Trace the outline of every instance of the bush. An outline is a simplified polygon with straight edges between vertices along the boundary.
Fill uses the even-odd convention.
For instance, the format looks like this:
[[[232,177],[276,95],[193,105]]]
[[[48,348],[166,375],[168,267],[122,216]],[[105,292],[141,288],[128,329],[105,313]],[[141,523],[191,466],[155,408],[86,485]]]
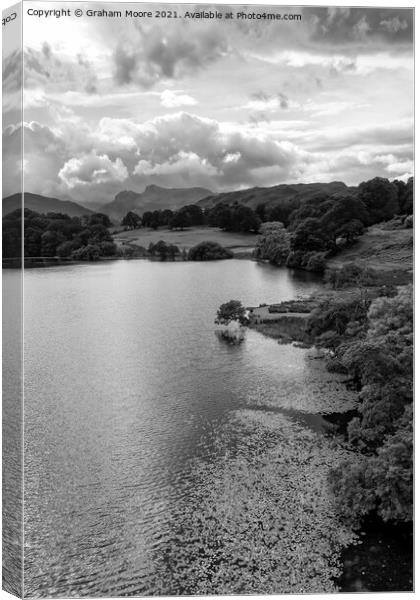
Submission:
[[[76,250],[77,250],[78,246],[74,241],[65,241],[58,246],[56,252],[59,257],[63,258],[70,257],[72,253]]]
[[[288,257],[287,255],[286,266],[289,268],[300,268],[301,266],[302,260],[305,254],[304,251],[298,250],[297,251],[293,251],[289,252]]]
[[[117,252],[117,247],[115,243],[113,242],[108,241],[104,241],[99,244],[99,249],[101,256],[115,256]]]
[[[188,253],[188,260],[197,261],[217,260],[233,258],[233,252],[228,249],[224,248],[219,244],[215,242],[209,241],[203,241],[190,249]]]
[[[339,289],[347,287],[373,286],[376,282],[375,271],[369,267],[365,267],[356,263],[348,263],[338,269],[329,269],[326,271],[324,281],[334,289]]]
[[[95,261],[99,259],[100,255],[100,250],[98,246],[93,244],[89,244],[78,249],[73,252],[71,256],[74,260],[87,261]]]
[[[360,333],[363,332],[367,319],[368,306],[359,299],[351,299],[330,298],[321,303],[310,315],[308,319],[306,329],[309,334],[314,338],[316,342],[330,348],[336,348],[346,340],[345,336],[352,337],[359,337]]]
[[[325,253],[319,252],[313,252],[307,254],[305,259],[306,265],[306,270],[319,273],[324,273],[326,266],[326,262]]]
[[[256,244],[254,255],[257,259],[267,260],[272,264],[279,266],[284,265],[290,251],[290,235],[286,231],[283,224],[279,222],[267,222],[260,226],[260,236]]]

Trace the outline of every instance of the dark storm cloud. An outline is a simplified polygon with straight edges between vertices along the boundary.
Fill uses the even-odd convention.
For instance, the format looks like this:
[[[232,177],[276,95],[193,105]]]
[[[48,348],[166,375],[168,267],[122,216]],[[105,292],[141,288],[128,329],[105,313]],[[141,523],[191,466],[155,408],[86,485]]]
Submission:
[[[310,20],[312,28],[312,37],[314,41],[338,44],[368,40],[381,42],[404,44],[413,43],[413,9],[367,8],[331,7],[312,7],[303,9],[304,18]]]
[[[117,83],[122,85],[134,82],[146,88],[151,87],[161,79],[175,79],[185,74],[199,69],[220,58],[227,50],[227,43],[223,36],[216,30],[209,27],[197,28],[190,31],[173,26],[169,31],[156,26],[147,31],[139,27],[137,31],[136,39],[121,43],[117,47],[114,53],[114,76]]]

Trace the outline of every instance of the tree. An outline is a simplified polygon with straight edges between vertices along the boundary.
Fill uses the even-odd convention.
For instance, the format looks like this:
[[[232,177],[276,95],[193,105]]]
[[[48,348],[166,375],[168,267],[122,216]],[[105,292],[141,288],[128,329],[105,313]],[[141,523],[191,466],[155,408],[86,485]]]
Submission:
[[[309,271],[319,273],[323,273],[326,268],[326,262],[325,253],[319,252],[312,252],[305,256],[306,262],[305,268]]]
[[[285,264],[285,263],[290,251],[290,235],[285,229],[283,224],[278,222],[266,222],[260,226],[260,235],[255,246],[254,255],[257,259],[263,260],[267,260],[271,263],[278,266]]]
[[[358,188],[358,198],[363,201],[368,211],[368,224],[374,224],[383,221],[390,220],[393,216],[399,212],[398,195],[398,191],[395,185],[385,178],[376,177],[368,181],[361,183]]]
[[[121,225],[129,229],[136,229],[140,227],[141,225],[141,217],[135,213],[131,211],[129,211],[126,215],[121,221]]]
[[[263,222],[267,220],[266,217],[266,208],[265,203],[260,203],[256,206],[255,211],[256,215],[257,215],[261,222]]]
[[[252,232],[257,233],[261,225],[261,220],[250,207],[244,206],[239,204],[233,208],[231,220],[232,220],[231,227],[231,231],[239,231],[244,233],[248,232]]]
[[[152,229],[157,230],[160,224],[160,211],[156,210],[151,214],[150,222],[149,225]]]
[[[154,245],[153,252],[153,253],[158,255],[162,261],[166,260],[166,258],[168,254],[168,247],[166,243],[162,240],[160,240]]]
[[[153,214],[151,211],[147,211],[143,213],[142,219],[142,223],[144,227],[151,227],[151,223],[153,219]]]
[[[54,231],[48,230],[42,234],[41,239],[41,256],[46,257],[52,257],[56,256],[56,252],[57,248],[65,239],[63,235]]]
[[[355,220],[362,224],[362,232],[363,230],[363,225],[367,225],[369,221],[369,213],[364,203],[361,199],[351,195],[335,195],[331,197],[332,203],[329,209],[322,215],[321,219],[322,225],[328,229],[336,238],[338,229]]]
[[[331,481],[339,502],[346,515],[360,517],[375,508],[383,520],[412,520],[412,450],[413,376],[413,307],[412,286],[404,286],[394,297],[380,297],[372,301],[367,316],[367,329],[354,340],[343,345],[342,363],[360,385],[360,402],[357,415],[348,426],[349,441],[360,449],[363,455],[356,454],[332,473]]]
[[[115,256],[117,253],[117,248],[116,244],[112,241],[104,241],[99,243],[99,251],[101,256]]]
[[[215,242],[209,241],[203,241],[190,249],[188,253],[188,260],[197,261],[217,260],[224,259],[233,258],[233,253],[229,250],[223,247],[219,244]]]
[[[413,177],[410,177],[407,182],[404,193],[401,195],[400,202],[400,210],[402,214],[406,214],[411,215],[413,214]]]
[[[100,250],[98,246],[94,244],[89,244],[86,246],[84,246],[74,251],[71,256],[74,260],[89,261],[95,261],[99,259],[100,255]]]
[[[179,248],[175,245],[171,244],[169,246],[168,244],[167,252],[171,259],[171,260],[175,260],[175,256],[179,254],[180,254]]]
[[[169,209],[166,209],[162,211],[161,216],[161,225],[168,226],[169,226],[170,223],[173,217],[173,211]]]
[[[24,253],[25,257],[34,257],[41,256],[41,239],[42,231],[36,228],[31,226],[26,226],[24,232]],[[21,235],[19,232],[19,237]]]
[[[102,224],[94,224],[90,226],[89,243],[97,244],[101,242],[113,242],[112,237],[107,227]]]
[[[354,242],[356,237],[362,235],[364,230],[364,225],[359,219],[353,219],[343,224],[335,230],[335,235],[338,237],[344,238],[348,244],[352,244]]]
[[[227,325],[232,321],[236,321],[242,324],[247,323],[246,310],[240,301],[236,300],[231,300],[221,305],[217,311],[217,314],[215,322],[216,324]]]
[[[313,251],[322,251],[331,249],[335,247],[335,235],[328,232],[319,219],[310,216],[300,223],[292,234],[290,244],[292,250],[303,250],[304,252]]]
[[[300,203],[296,198],[286,199],[282,198],[277,200],[275,205],[270,208],[266,209],[265,221],[278,221],[283,223],[286,227],[289,225],[291,216],[295,210],[299,207]]]
[[[191,226],[191,219],[187,211],[176,211],[170,223],[170,229],[178,229],[182,230],[187,227]]]
[[[59,245],[57,248],[57,255],[62,258],[70,257],[73,251],[75,251],[78,247],[73,240],[67,240]]]
[[[101,225],[104,227],[111,227],[112,225],[109,216],[103,213],[93,213],[95,214],[89,216],[88,221],[88,225],[92,226],[95,225]]]

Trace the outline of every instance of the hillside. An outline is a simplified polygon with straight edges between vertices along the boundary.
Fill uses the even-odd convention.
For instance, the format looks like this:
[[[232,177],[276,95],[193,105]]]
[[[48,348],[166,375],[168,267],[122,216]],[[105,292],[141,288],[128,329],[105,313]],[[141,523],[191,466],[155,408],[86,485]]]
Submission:
[[[103,206],[101,210],[110,216],[114,220],[121,220],[129,210],[136,212],[140,215],[146,211],[169,209],[174,210],[189,204],[194,204],[203,198],[209,196],[212,192],[204,188],[197,187],[187,188],[165,188],[155,185],[148,185],[144,191],[140,193],[132,191],[123,191],[118,193],[113,201]]]
[[[332,182],[328,183],[292,184],[282,184],[268,188],[262,187],[256,187],[238,191],[222,193],[209,196],[196,203],[203,208],[210,208],[221,202],[229,204],[237,202],[253,209],[260,204],[265,204],[267,208],[272,208],[281,203],[292,203],[297,207],[303,202],[319,194],[353,193],[356,188],[346,186],[343,182]]]
[[[355,262],[382,272],[399,272],[406,273],[411,280],[413,265],[413,229],[404,229],[390,230],[383,227],[383,223],[369,227],[365,233],[357,239],[353,245],[347,249],[342,250],[339,254],[328,260],[328,267],[340,267],[347,263]]]
[[[72,201],[64,201],[54,198],[46,197],[41,195],[24,192],[24,207],[36,212],[45,214],[51,212],[67,214],[71,217],[92,214],[94,212]],[[17,193],[2,199],[2,211],[4,216],[21,207],[21,194]]]

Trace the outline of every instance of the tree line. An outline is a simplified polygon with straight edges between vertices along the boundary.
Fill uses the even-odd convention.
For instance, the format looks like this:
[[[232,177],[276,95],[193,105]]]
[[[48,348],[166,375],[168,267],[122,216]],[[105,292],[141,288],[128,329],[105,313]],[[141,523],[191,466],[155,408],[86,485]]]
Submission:
[[[121,221],[121,225],[127,229],[137,229],[141,227],[150,228],[156,230],[160,227],[166,227],[172,230],[181,230],[190,227],[208,226],[213,227],[218,227],[226,231],[251,232],[258,232],[261,222],[257,214],[250,208],[237,203],[231,206],[224,204],[217,204],[216,207],[203,209],[196,205],[187,205],[175,211],[169,209],[150,211],[146,211],[141,216],[130,210]]]
[[[318,195],[309,199],[298,208],[290,212],[286,223],[264,223],[260,229],[261,236],[256,245],[255,254],[256,258],[267,260],[273,264],[321,272],[325,269],[326,258],[339,252],[343,248],[352,245],[368,226],[393,219],[397,215],[402,215],[400,220],[405,222],[407,227],[412,227],[413,199],[413,177],[406,183],[399,181],[392,182],[379,177],[360,184],[355,194]]]
[[[229,249],[222,247],[219,243],[211,241],[203,241],[194,246],[187,251],[185,247],[181,252],[177,245],[169,244],[162,240],[155,243],[150,243],[148,250],[148,255],[152,257],[157,257],[162,261],[170,260],[174,261],[175,259],[194,261],[206,261],[233,258],[233,253]]]
[[[22,215],[24,220],[23,228],[24,236],[24,257],[52,257],[71,258],[75,260],[94,260],[104,256],[114,256],[117,252],[117,248],[109,231],[111,224],[109,217],[101,213],[97,213],[80,217],[71,217],[65,214],[55,213],[40,214],[28,209],[22,210],[18,209],[3,217],[3,258],[10,258],[20,257],[21,251]]]

